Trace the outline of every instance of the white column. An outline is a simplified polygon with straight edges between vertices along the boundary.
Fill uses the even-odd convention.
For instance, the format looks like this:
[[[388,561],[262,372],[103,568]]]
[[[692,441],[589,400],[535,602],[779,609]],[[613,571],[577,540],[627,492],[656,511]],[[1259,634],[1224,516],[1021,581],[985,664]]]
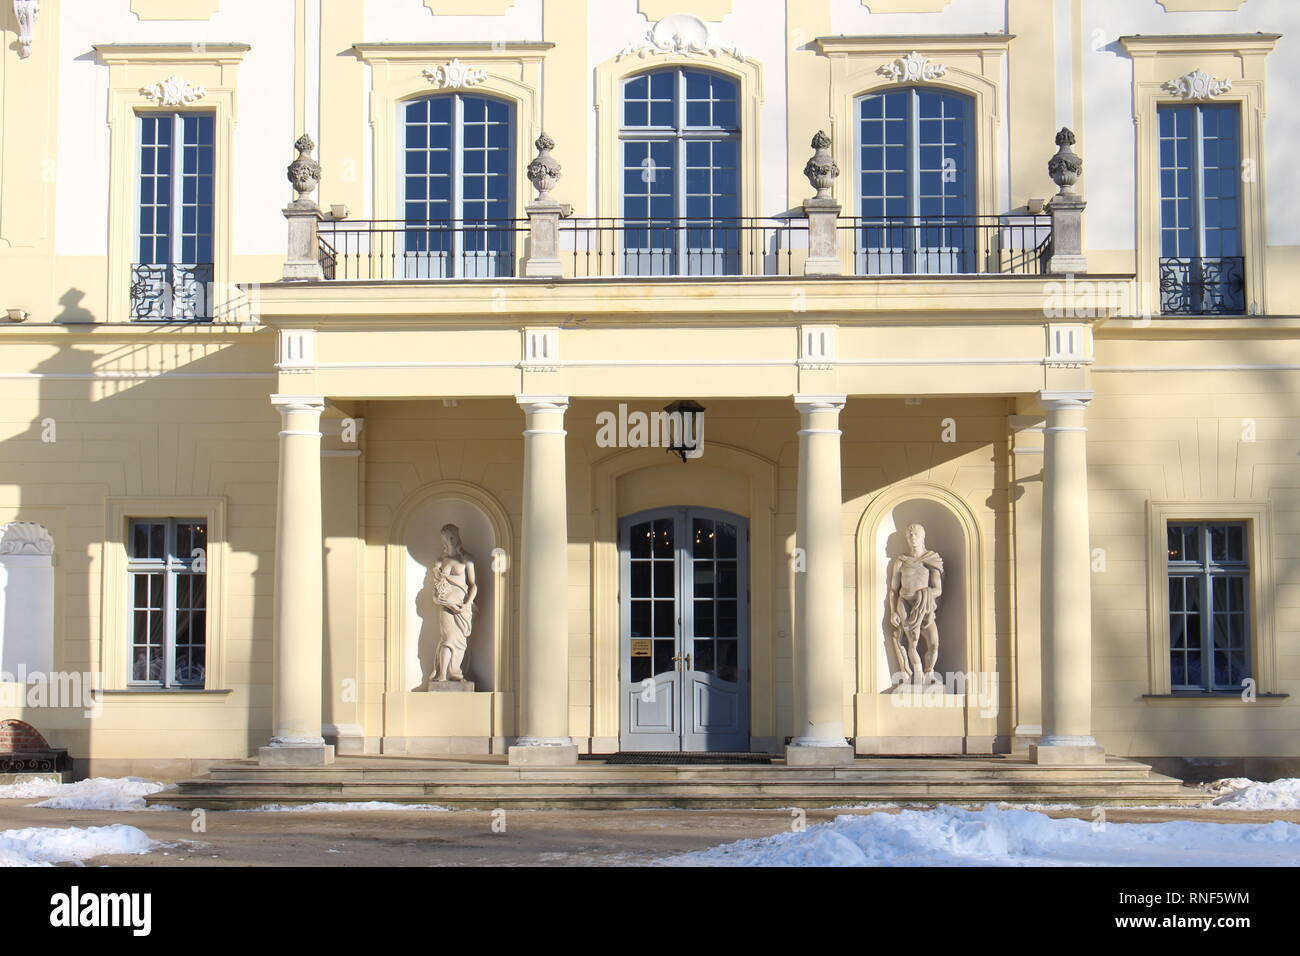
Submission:
[[[839,413],[847,400],[843,395],[828,396],[796,395],[794,400],[801,416],[796,545],[801,551],[802,572],[795,573],[794,674],[795,735],[786,750],[787,765],[828,765],[852,763],[854,751],[847,742],[843,723],[844,643],[844,576]]]
[[[1085,410],[1092,392],[1043,392],[1040,397],[1046,412],[1044,440],[1042,552],[1042,737],[1031,749],[1031,758],[1042,764],[1104,763],[1104,752],[1091,734],[1091,621],[1089,515],[1087,486]]]
[[[569,712],[568,675],[569,664],[567,547],[568,543],[564,413],[568,406],[567,396],[520,396],[516,398],[525,413],[522,554],[517,566],[520,572],[520,620],[519,737],[508,750],[509,764],[539,765],[573,764],[577,762],[577,749],[568,734]]]
[[[325,400],[319,396],[272,395],[272,402],[281,413],[276,543],[274,566],[274,649],[273,734],[270,745],[258,751],[261,765],[302,766],[330,764],[334,758],[334,747],[326,745],[321,734],[323,646],[322,582],[323,568],[321,450],[320,418]]]

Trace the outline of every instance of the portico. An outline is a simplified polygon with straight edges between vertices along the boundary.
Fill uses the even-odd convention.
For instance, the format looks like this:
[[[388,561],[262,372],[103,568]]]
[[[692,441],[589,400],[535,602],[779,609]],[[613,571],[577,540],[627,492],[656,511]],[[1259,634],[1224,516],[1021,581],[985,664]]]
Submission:
[[[1025,749],[1040,763],[1094,764],[1087,675],[1089,558],[1084,439],[1090,335],[1076,324],[1069,355],[1043,320],[971,317],[921,355],[905,323],[771,321],[748,334],[741,358],[713,362],[710,376],[688,358],[718,339],[742,348],[706,316],[658,331],[678,346],[648,348],[642,324],[610,313],[577,328],[539,325],[533,312],[477,334],[477,350],[466,352],[456,332],[399,318],[417,305],[384,293],[388,317],[295,318],[303,286],[270,289],[282,341],[278,405],[283,411],[279,533],[290,548],[277,566],[276,736],[261,759],[329,761],[322,727],[338,729],[336,690],[302,658],[328,659],[338,641],[360,643],[359,723],[331,739],[344,753],[503,753],[515,765],[573,764],[581,753],[615,753],[628,718],[619,698],[632,666],[626,585],[620,585],[620,521],[650,508],[722,508],[748,527],[745,610],[747,749],[782,754],[791,766],[845,764],[872,753],[984,753]],[[417,594],[398,582],[419,546],[393,517],[424,498],[493,510],[491,544],[466,539],[481,571],[499,582],[499,617],[478,641],[492,648],[493,689],[434,701],[400,662]],[[897,688],[880,581],[910,521],[928,523],[955,576],[940,601],[942,701]],[[386,561],[343,571],[320,544],[319,514],[328,491],[304,463],[322,452],[319,422],[364,418],[354,495],[368,508],[361,535]],[[707,406],[703,456],[683,463],[660,448],[602,448],[596,441],[598,414],[626,402],[652,410],[685,396]],[[363,633],[291,609],[340,588],[355,588],[383,614],[363,614]],[[1041,623],[1005,614],[1006,592],[1033,586],[1043,609]],[[944,392],[925,392],[926,367],[944,367]],[[1007,373],[1038,386],[1007,392]],[[1039,435],[1044,455],[1015,454]],[[514,294],[542,303],[526,285]]]

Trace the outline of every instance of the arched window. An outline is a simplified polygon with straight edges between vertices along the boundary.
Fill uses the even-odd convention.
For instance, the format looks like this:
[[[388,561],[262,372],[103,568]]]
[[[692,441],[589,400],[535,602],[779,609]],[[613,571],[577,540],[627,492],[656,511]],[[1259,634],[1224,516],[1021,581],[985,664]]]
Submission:
[[[717,73],[675,66],[637,75],[624,81],[621,129],[623,177],[623,272],[633,275],[718,275],[738,273],[740,260],[739,141],[738,82]]]
[[[858,104],[858,192],[860,224],[857,245],[858,271],[873,274],[906,273],[953,273],[974,271],[978,242],[974,195],[975,155],[971,100],[962,94],[933,89],[912,87],[865,95]]]
[[[514,109],[510,103],[483,96],[455,94],[430,96],[408,102],[404,108],[402,200],[405,225],[403,275],[414,278],[459,276],[481,277],[513,275],[513,243]]]

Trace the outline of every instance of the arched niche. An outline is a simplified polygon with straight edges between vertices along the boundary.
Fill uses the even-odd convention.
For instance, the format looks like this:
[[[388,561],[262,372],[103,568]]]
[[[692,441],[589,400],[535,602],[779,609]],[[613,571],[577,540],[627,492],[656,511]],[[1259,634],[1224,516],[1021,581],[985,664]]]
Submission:
[[[19,675],[48,674],[54,670],[54,542],[49,530],[36,522],[16,521],[0,526],[0,679],[24,679]]]
[[[978,523],[963,499],[942,486],[912,481],[878,495],[864,513],[857,531],[857,556],[859,608],[859,686],[862,693],[888,693],[894,685],[892,677],[900,668],[890,631],[888,601],[889,577],[894,559],[908,552],[907,527],[916,522],[926,530],[925,548],[941,555],[944,565],[943,588],[936,617],[939,633],[939,653],[934,670],[940,675],[979,672],[984,665],[981,601],[983,574],[983,542]]]
[[[429,571],[440,557],[443,545],[440,530],[449,523],[458,526],[464,548],[472,559],[478,588],[472,627],[463,664],[464,679],[475,682],[477,692],[509,690],[508,656],[505,652],[508,617],[508,586],[505,580],[513,541],[505,511],[495,499],[477,486],[450,480],[430,485],[410,497],[399,509],[392,526],[388,550],[388,687],[390,691],[424,691],[433,668],[439,637],[437,613],[428,584]],[[499,548],[506,554],[503,561],[494,561],[493,552]]]

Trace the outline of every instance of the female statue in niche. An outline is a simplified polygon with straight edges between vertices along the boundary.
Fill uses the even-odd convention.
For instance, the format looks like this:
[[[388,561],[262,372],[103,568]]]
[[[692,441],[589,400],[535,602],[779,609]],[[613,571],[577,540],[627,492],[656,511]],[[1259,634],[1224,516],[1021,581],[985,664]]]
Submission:
[[[934,671],[939,649],[937,622],[938,602],[941,595],[944,570],[942,557],[925,546],[925,530],[922,525],[913,523],[905,530],[909,551],[894,559],[889,575],[888,607],[901,669],[901,683],[923,684],[939,681]]]
[[[473,557],[464,550],[459,528],[453,524],[445,524],[441,530],[443,549],[439,558],[425,575],[425,592],[431,594],[437,612],[438,630],[438,644],[435,651],[435,667],[429,681],[464,681],[462,666],[473,624],[474,605],[477,589]]]

